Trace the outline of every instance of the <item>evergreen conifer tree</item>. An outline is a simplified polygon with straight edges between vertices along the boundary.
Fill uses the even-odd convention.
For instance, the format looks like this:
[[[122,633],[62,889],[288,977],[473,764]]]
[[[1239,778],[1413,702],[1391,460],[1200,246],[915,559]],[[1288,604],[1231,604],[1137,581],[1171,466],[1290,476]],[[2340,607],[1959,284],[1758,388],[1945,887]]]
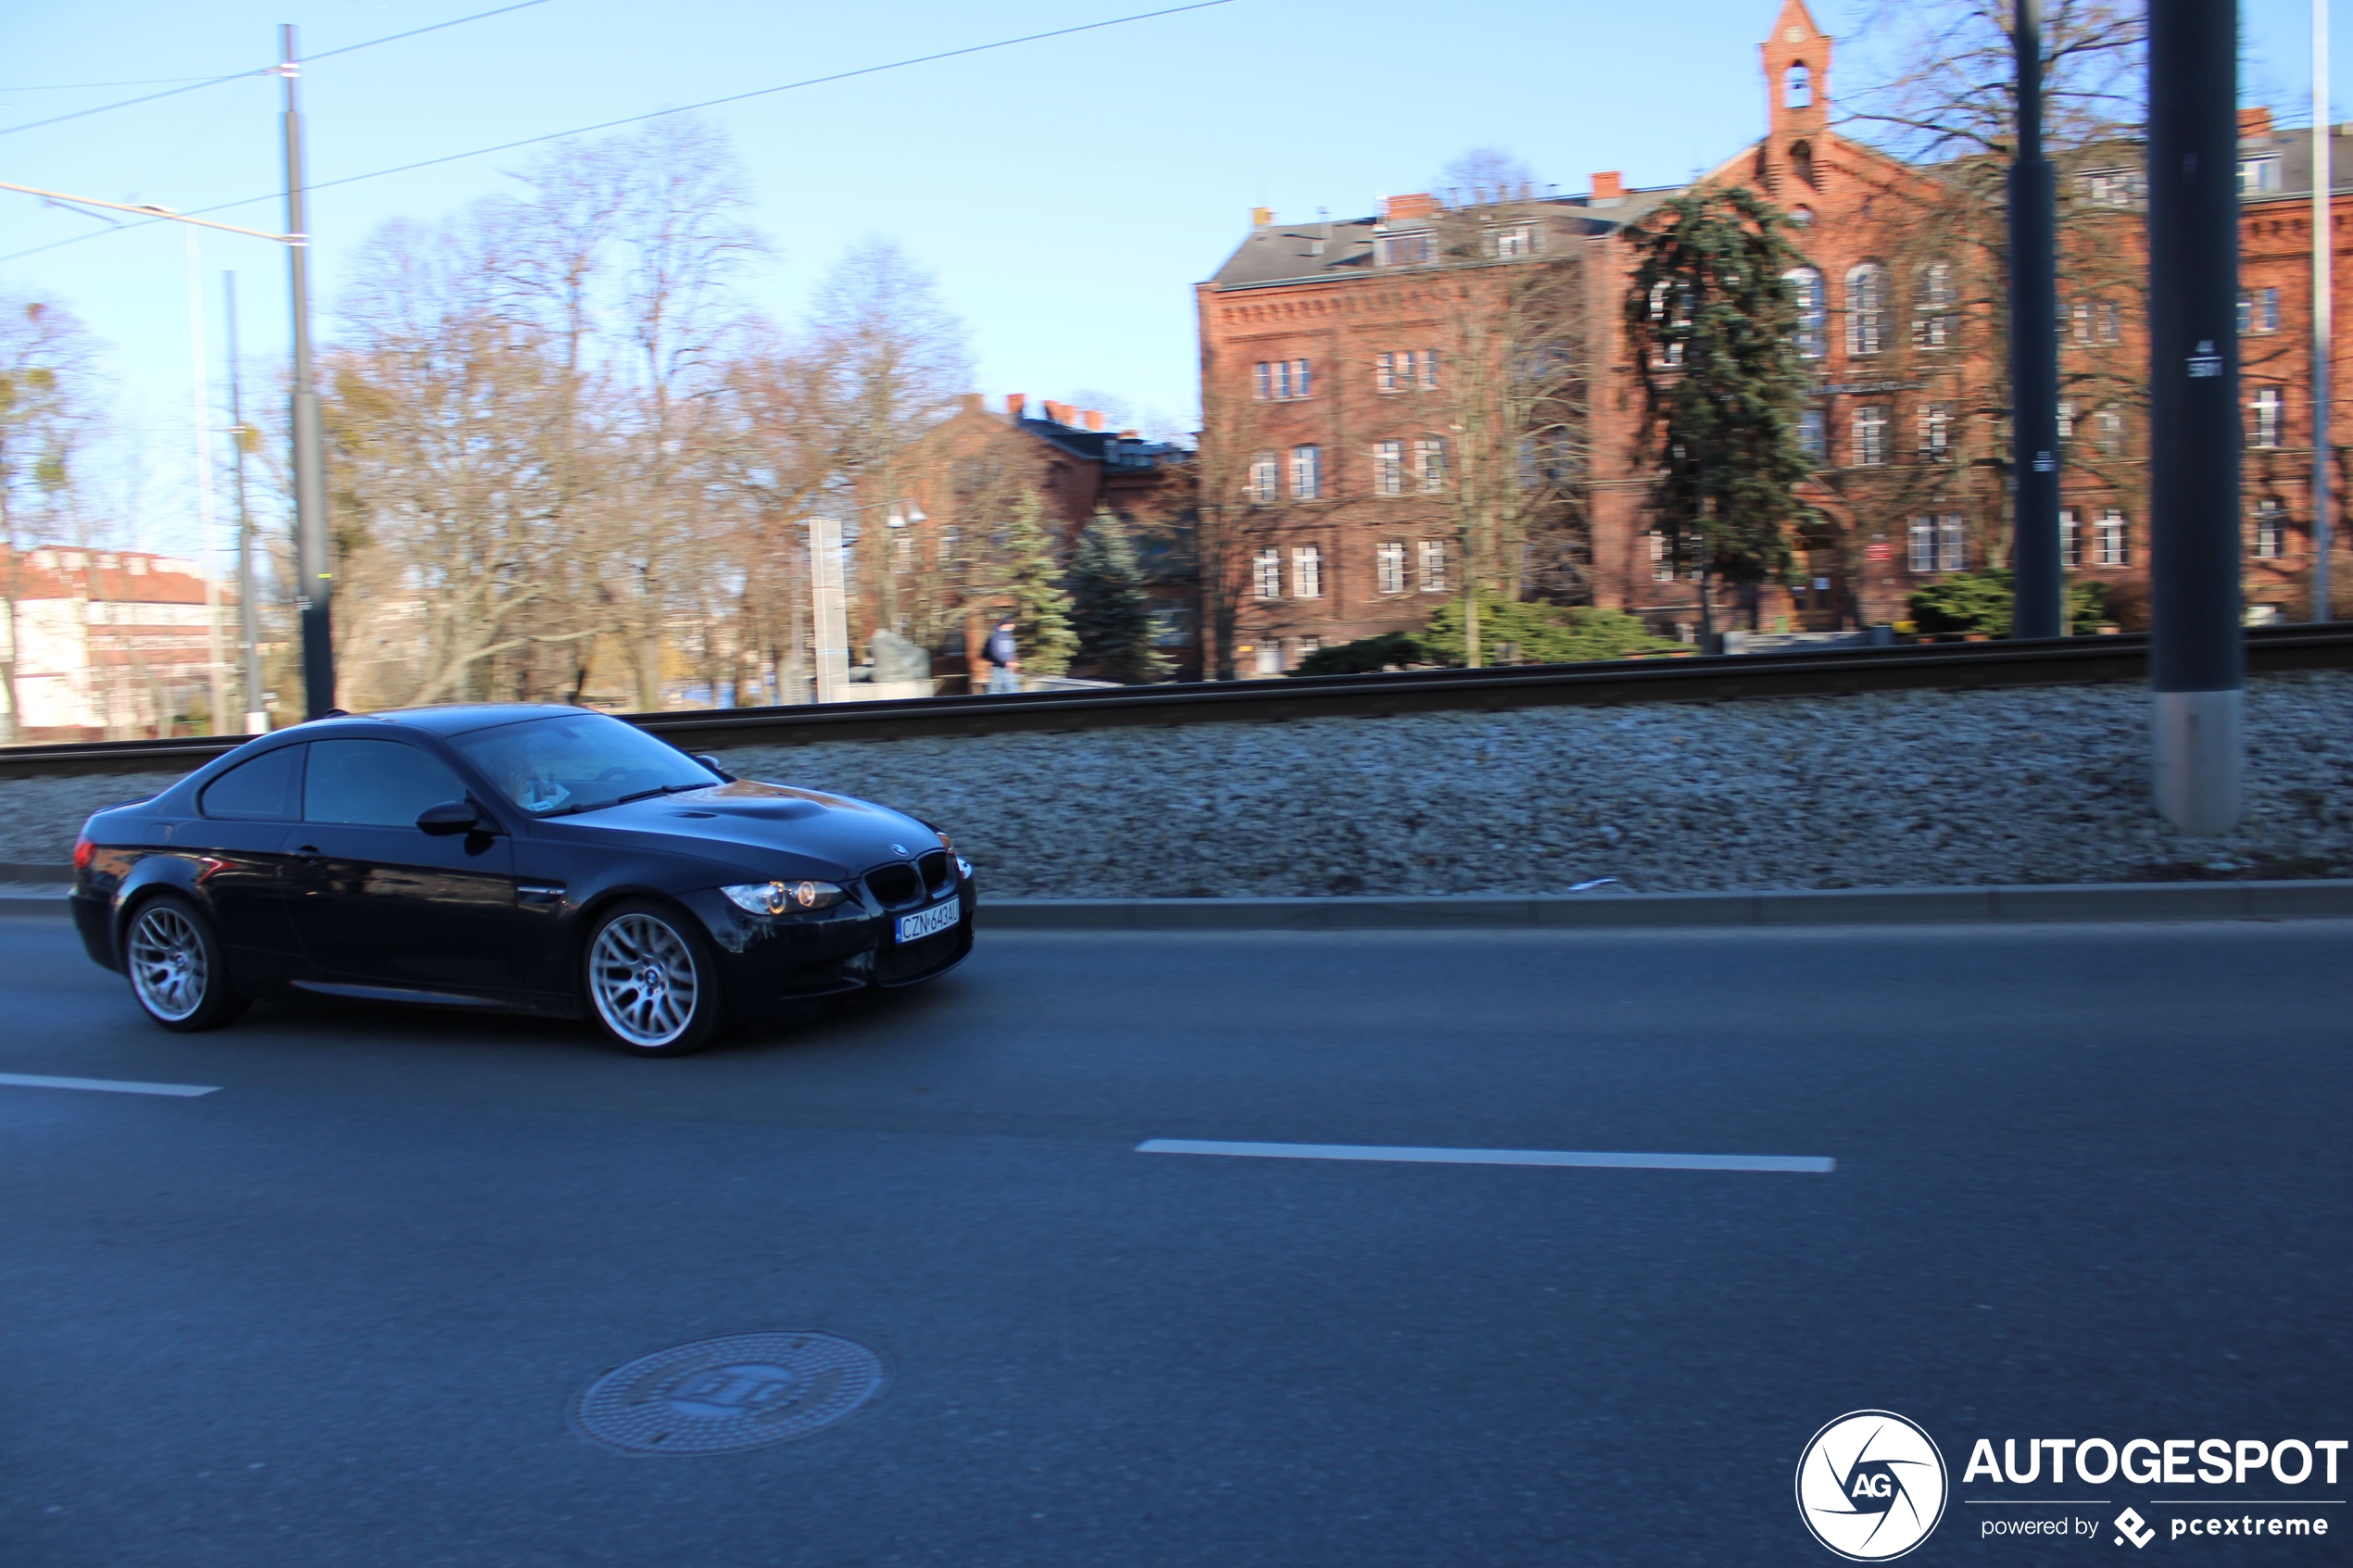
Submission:
[[[1653,523],[1667,538],[1670,560],[1700,572],[1702,629],[1710,631],[1709,580],[1751,583],[1782,580],[1792,569],[1790,530],[1812,519],[1793,490],[1811,470],[1798,433],[1810,382],[1798,352],[1799,304],[1785,273],[1803,263],[1780,209],[1743,187],[1710,184],[1670,199],[1626,232],[1640,258],[1624,302],[1629,350],[1643,386],[1645,453],[1657,468],[1650,496]]]
[[[1165,674],[1169,662],[1153,645],[1150,602],[1134,546],[1123,522],[1108,510],[1099,509],[1078,539],[1067,583],[1080,659],[1103,678],[1126,683],[1152,681]]]
[[[1043,524],[1043,499],[1033,490],[1018,502],[1005,537],[1005,595],[1010,600],[1024,675],[1057,675],[1066,671],[1077,645],[1069,618],[1071,599],[1062,583],[1063,571],[1055,557],[1051,537]]]

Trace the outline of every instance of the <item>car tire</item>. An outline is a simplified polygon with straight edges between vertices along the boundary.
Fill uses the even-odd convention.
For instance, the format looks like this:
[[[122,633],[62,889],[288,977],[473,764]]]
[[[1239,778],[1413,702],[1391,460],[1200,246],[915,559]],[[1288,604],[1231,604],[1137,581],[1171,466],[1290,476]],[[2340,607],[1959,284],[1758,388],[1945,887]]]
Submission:
[[[170,1031],[192,1033],[217,1028],[233,1021],[246,1010],[250,1000],[237,993],[211,920],[191,900],[176,892],[156,893],[135,906],[123,929],[122,955],[134,1000],[152,1021]]]
[[[721,1028],[723,1007],[714,952],[688,914],[665,903],[632,899],[613,905],[597,914],[583,947],[581,980],[586,1014],[610,1042],[631,1056],[679,1057],[707,1046]]]

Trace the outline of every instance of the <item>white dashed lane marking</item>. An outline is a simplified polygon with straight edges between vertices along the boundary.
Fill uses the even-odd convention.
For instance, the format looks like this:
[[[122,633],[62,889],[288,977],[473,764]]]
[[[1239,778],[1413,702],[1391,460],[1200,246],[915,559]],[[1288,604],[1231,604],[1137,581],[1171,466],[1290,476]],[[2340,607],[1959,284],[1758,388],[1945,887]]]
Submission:
[[[0,1086],[29,1087],[189,1098],[218,1093],[219,1086],[6,1073],[0,1073]]]
[[[1835,1170],[1835,1160],[1828,1157],[1460,1148],[1151,1139],[1138,1145],[1136,1152],[1286,1159],[1593,1168],[1828,1173]]]

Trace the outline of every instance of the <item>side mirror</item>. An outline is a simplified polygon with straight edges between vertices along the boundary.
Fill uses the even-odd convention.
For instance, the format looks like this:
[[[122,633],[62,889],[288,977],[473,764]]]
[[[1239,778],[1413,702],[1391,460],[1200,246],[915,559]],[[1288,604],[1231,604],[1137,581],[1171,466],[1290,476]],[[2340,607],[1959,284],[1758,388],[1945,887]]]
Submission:
[[[416,826],[425,834],[439,836],[452,835],[476,831],[482,824],[476,807],[469,800],[454,800],[428,807],[416,818]]]
[[[735,782],[735,776],[722,766],[714,755],[705,754],[689,754],[691,759],[702,765],[726,782]]]

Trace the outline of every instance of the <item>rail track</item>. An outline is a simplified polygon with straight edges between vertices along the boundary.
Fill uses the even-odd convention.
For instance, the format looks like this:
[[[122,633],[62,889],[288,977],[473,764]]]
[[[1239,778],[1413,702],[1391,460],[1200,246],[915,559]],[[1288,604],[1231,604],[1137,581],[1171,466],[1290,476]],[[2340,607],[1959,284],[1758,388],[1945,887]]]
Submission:
[[[1148,685],[1084,693],[1057,692],[754,709],[677,710],[621,716],[688,749],[1115,727],[1292,720],[1333,716],[1377,717],[1419,712],[1666,702],[1721,702],[1909,689],[1970,689],[2145,681],[2149,637],[2136,634],[1626,660],[1592,663]],[[195,737],[0,747],[0,780],[189,770],[240,743],[243,737]],[[2250,630],[2246,642],[2250,674],[2353,667],[2353,622]]]

